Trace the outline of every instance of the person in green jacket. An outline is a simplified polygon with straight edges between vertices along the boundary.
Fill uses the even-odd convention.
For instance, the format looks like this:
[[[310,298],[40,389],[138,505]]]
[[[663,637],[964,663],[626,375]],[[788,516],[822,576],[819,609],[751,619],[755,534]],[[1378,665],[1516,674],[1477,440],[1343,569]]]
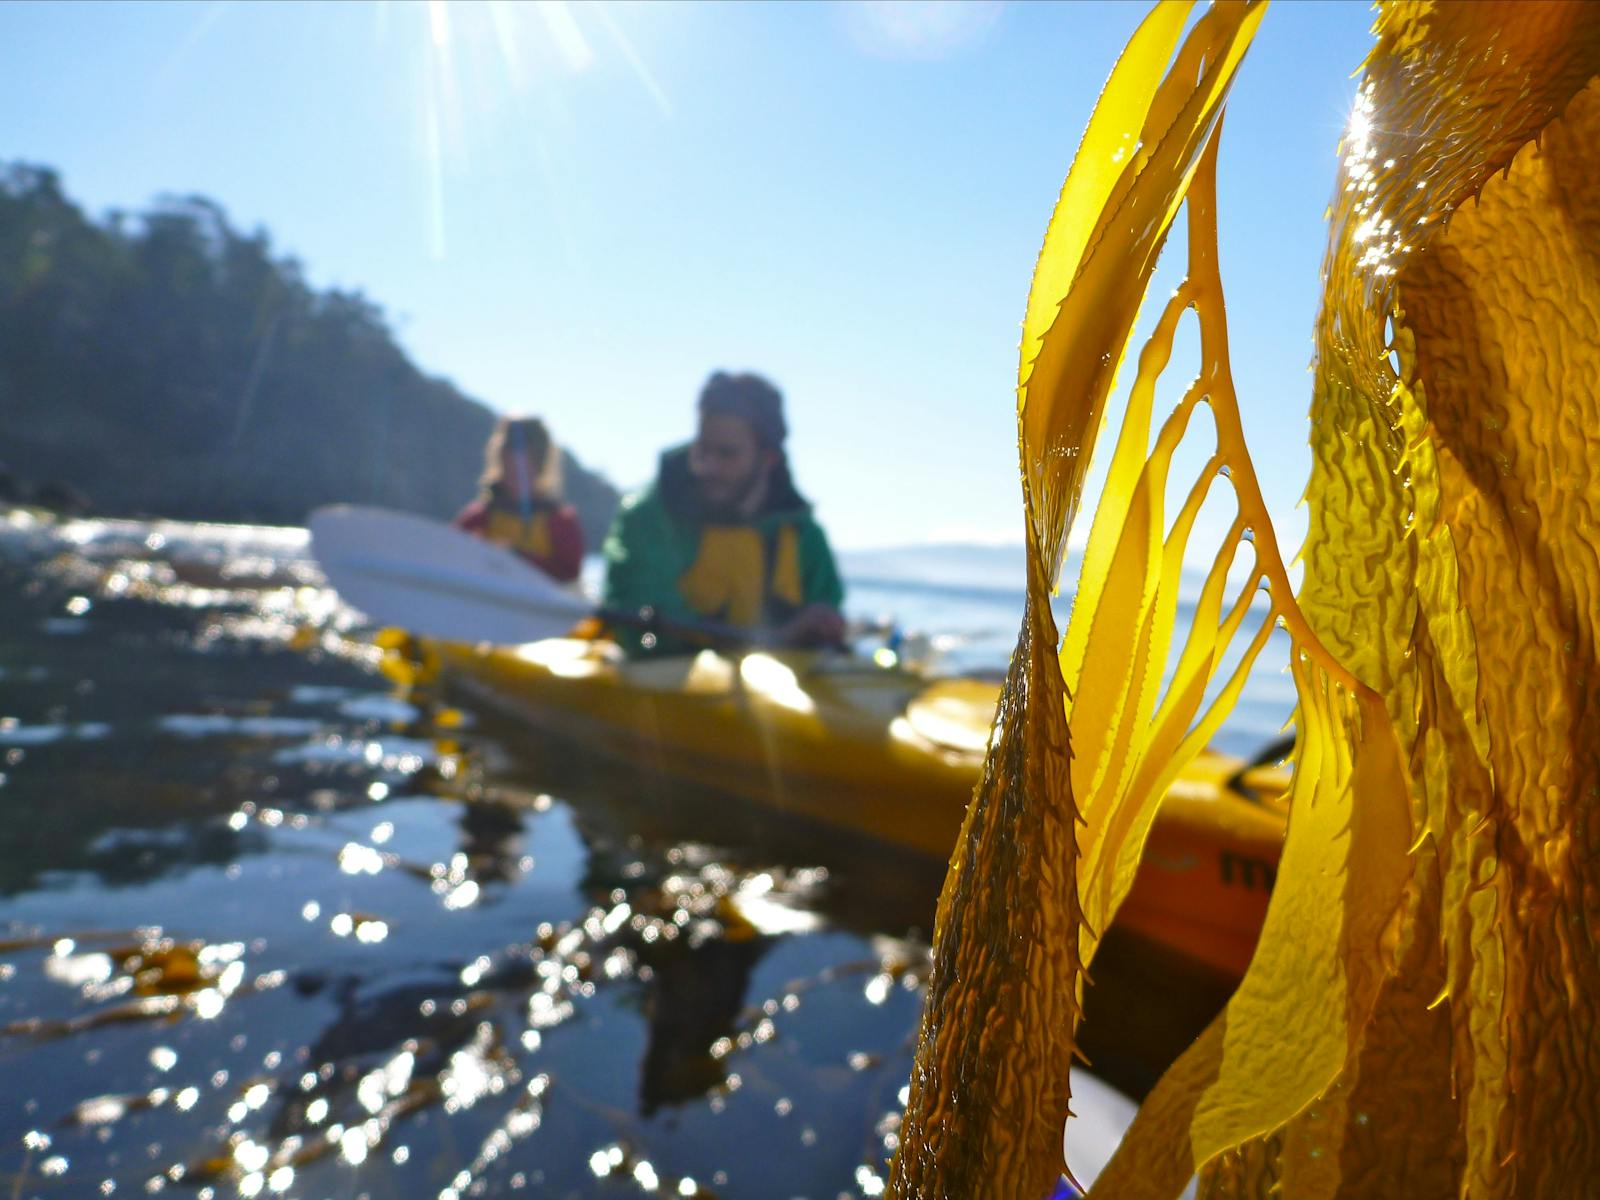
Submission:
[[[792,646],[834,646],[843,642],[842,584],[825,534],[794,485],[784,447],[787,432],[781,393],[761,375],[715,372],[700,392],[695,441],[663,452],[656,481],[625,501],[604,543],[606,607],[631,613],[648,609],[667,622],[711,622],[748,628],[764,640]],[[701,648],[695,643],[664,634],[618,627],[617,640],[630,655],[681,654]]]

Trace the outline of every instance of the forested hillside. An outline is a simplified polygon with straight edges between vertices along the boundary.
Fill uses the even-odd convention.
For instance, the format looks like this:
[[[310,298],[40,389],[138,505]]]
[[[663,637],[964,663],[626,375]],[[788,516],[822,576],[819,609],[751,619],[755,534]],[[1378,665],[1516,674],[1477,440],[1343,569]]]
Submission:
[[[319,505],[339,501],[371,503],[445,517],[472,496],[493,414],[446,381],[422,374],[397,344],[381,308],[358,293],[313,290],[292,259],[275,255],[265,231],[245,235],[231,226],[220,206],[200,197],[165,200],[148,211],[92,221],[65,196],[56,173],[33,165],[0,166],[0,462],[23,487],[63,482],[84,495],[96,512],[294,524]],[[566,485],[595,546],[616,507],[616,490],[569,458]]]

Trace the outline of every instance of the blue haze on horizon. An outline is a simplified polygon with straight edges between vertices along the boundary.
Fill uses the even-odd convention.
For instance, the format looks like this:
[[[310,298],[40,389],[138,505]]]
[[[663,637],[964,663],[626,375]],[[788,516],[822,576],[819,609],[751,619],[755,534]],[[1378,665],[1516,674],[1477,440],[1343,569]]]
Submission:
[[[1013,404],[1019,328],[1033,262],[1082,129],[1116,56],[1146,9],[1141,3],[849,4],[511,3],[507,2],[0,4],[0,159],[51,164],[91,214],[142,207],[159,195],[203,194],[220,202],[240,229],[268,228],[278,252],[300,259],[311,284],[360,290],[385,307],[418,365],[500,410],[542,412],[578,457],[627,487],[648,479],[660,448],[689,436],[697,386],[714,366],[765,371],[787,392],[797,477],[840,546],[1020,539]],[[1291,554],[1302,531],[1311,338],[1337,147],[1370,37],[1365,3],[1281,1],[1268,12],[1231,97],[1220,167],[1221,259],[1228,292],[1233,364],[1257,468]]]

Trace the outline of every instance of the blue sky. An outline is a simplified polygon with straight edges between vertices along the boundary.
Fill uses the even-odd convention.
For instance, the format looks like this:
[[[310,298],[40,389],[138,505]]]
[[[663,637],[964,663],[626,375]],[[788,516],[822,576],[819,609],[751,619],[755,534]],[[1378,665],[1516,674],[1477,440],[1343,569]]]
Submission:
[[[52,164],[91,212],[142,206],[160,193],[203,193],[221,202],[239,227],[264,226],[316,284],[358,288],[386,307],[413,358],[499,410],[542,413],[577,455],[626,487],[647,479],[660,448],[689,436],[697,386],[717,366],[765,371],[788,395],[796,476],[841,546],[951,539],[1017,540],[1020,530],[1013,409],[1017,341],[1033,260],[1086,118],[1119,50],[1145,10],[1141,3],[860,4],[389,3],[0,4],[0,157]],[[1231,100],[1221,164],[1221,251],[1244,422],[1270,502],[1295,546],[1303,523],[1292,514],[1306,477],[1310,339],[1338,140],[1370,38],[1366,4],[1279,1],[1267,15]]]

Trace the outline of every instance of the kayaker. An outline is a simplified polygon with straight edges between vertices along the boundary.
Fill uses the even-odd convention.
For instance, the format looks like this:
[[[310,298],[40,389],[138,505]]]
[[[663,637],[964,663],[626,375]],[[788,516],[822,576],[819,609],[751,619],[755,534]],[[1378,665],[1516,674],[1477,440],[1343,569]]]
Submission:
[[[631,613],[648,608],[669,622],[709,621],[767,632],[773,642],[795,646],[833,646],[843,642],[842,586],[826,536],[794,484],[784,446],[787,432],[781,392],[761,375],[717,371],[700,390],[696,439],[662,453],[656,481],[625,501],[605,541],[606,606]],[[683,638],[619,627],[616,638],[630,654],[684,653],[699,648]]]
[[[509,548],[560,583],[577,579],[584,551],[583,536],[574,508],[562,502],[561,454],[541,419],[500,417],[488,441],[479,495],[460,512],[453,523],[457,528]]]

